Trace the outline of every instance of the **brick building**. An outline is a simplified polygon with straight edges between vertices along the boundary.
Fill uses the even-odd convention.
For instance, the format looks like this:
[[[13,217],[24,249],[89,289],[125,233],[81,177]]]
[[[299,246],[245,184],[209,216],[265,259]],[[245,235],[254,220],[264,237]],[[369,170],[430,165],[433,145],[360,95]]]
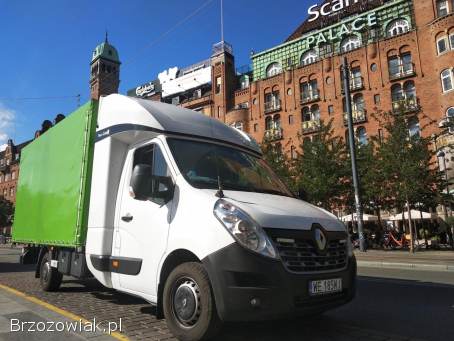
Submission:
[[[18,145],[14,145],[13,141],[10,139],[4,147],[0,151],[0,196],[10,201],[14,204],[15,203],[17,183],[19,174],[19,164],[20,156],[22,148],[26,146],[30,141]],[[0,234],[9,234],[9,226],[0,226]]]
[[[346,135],[345,103],[341,74],[342,57],[347,56],[351,72],[351,88],[355,131],[359,143],[366,143],[372,135],[383,136],[383,130],[371,114],[380,111],[402,110],[407,113],[410,134],[420,134],[420,127],[432,122],[424,132],[427,136],[440,135],[440,126],[454,115],[454,0],[334,0],[315,5],[308,10],[309,16],[281,45],[251,55],[252,69],[236,70],[231,46],[224,42],[215,45],[210,60],[211,81],[201,84],[195,76],[193,84],[188,84],[182,77],[188,77],[175,68],[172,80],[181,89],[163,94],[159,78],[151,83],[154,90],[148,98],[176,104],[203,112],[228,124],[244,130],[261,142],[265,137],[284,149],[287,153],[295,155],[300,145],[299,134],[308,140],[318,130],[320,120],[328,121],[332,119],[336,134],[342,136]],[[437,139],[437,149],[452,142],[452,137],[444,135]],[[139,87],[127,93],[135,96],[146,97]],[[450,154],[446,161],[451,162]]]

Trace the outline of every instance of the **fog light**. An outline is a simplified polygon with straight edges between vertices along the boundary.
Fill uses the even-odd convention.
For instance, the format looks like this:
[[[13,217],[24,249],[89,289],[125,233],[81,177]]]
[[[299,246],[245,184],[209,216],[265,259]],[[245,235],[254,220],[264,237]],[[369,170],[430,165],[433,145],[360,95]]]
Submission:
[[[260,300],[261,299],[256,298],[252,298],[254,299],[251,299],[250,303],[252,307],[259,307],[261,303]]]

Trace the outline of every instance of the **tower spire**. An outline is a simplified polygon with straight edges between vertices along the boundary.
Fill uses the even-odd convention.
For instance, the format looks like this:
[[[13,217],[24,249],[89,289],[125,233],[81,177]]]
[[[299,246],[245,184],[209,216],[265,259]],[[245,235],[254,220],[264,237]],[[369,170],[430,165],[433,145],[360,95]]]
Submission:
[[[108,43],[108,32],[106,29],[105,36],[105,43]]]

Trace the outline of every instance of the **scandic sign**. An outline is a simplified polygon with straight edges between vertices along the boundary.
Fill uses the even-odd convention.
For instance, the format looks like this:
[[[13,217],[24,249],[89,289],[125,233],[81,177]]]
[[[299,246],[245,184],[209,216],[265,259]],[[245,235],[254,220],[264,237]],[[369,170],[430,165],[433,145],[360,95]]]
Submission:
[[[363,0],[332,0],[334,1],[329,1],[323,4],[322,6],[316,5],[311,6],[308,10],[310,17],[308,20],[310,22],[317,20],[321,16],[328,16],[343,10],[345,8],[347,8]]]

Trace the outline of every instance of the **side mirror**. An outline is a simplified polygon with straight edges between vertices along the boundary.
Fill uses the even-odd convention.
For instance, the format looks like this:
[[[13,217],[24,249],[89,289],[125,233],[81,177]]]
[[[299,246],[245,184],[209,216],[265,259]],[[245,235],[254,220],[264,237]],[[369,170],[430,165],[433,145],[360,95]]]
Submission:
[[[152,195],[152,166],[145,164],[139,164],[134,167],[133,172],[130,183],[130,190],[132,191],[131,195],[137,200],[145,201],[150,199]]]
[[[163,176],[152,176],[152,191],[151,200],[156,203],[161,204],[165,204],[170,201],[173,197],[174,189],[174,185],[171,177]]]
[[[299,188],[297,193],[297,197],[301,200],[306,201],[308,200],[308,196],[307,193],[304,188]]]

